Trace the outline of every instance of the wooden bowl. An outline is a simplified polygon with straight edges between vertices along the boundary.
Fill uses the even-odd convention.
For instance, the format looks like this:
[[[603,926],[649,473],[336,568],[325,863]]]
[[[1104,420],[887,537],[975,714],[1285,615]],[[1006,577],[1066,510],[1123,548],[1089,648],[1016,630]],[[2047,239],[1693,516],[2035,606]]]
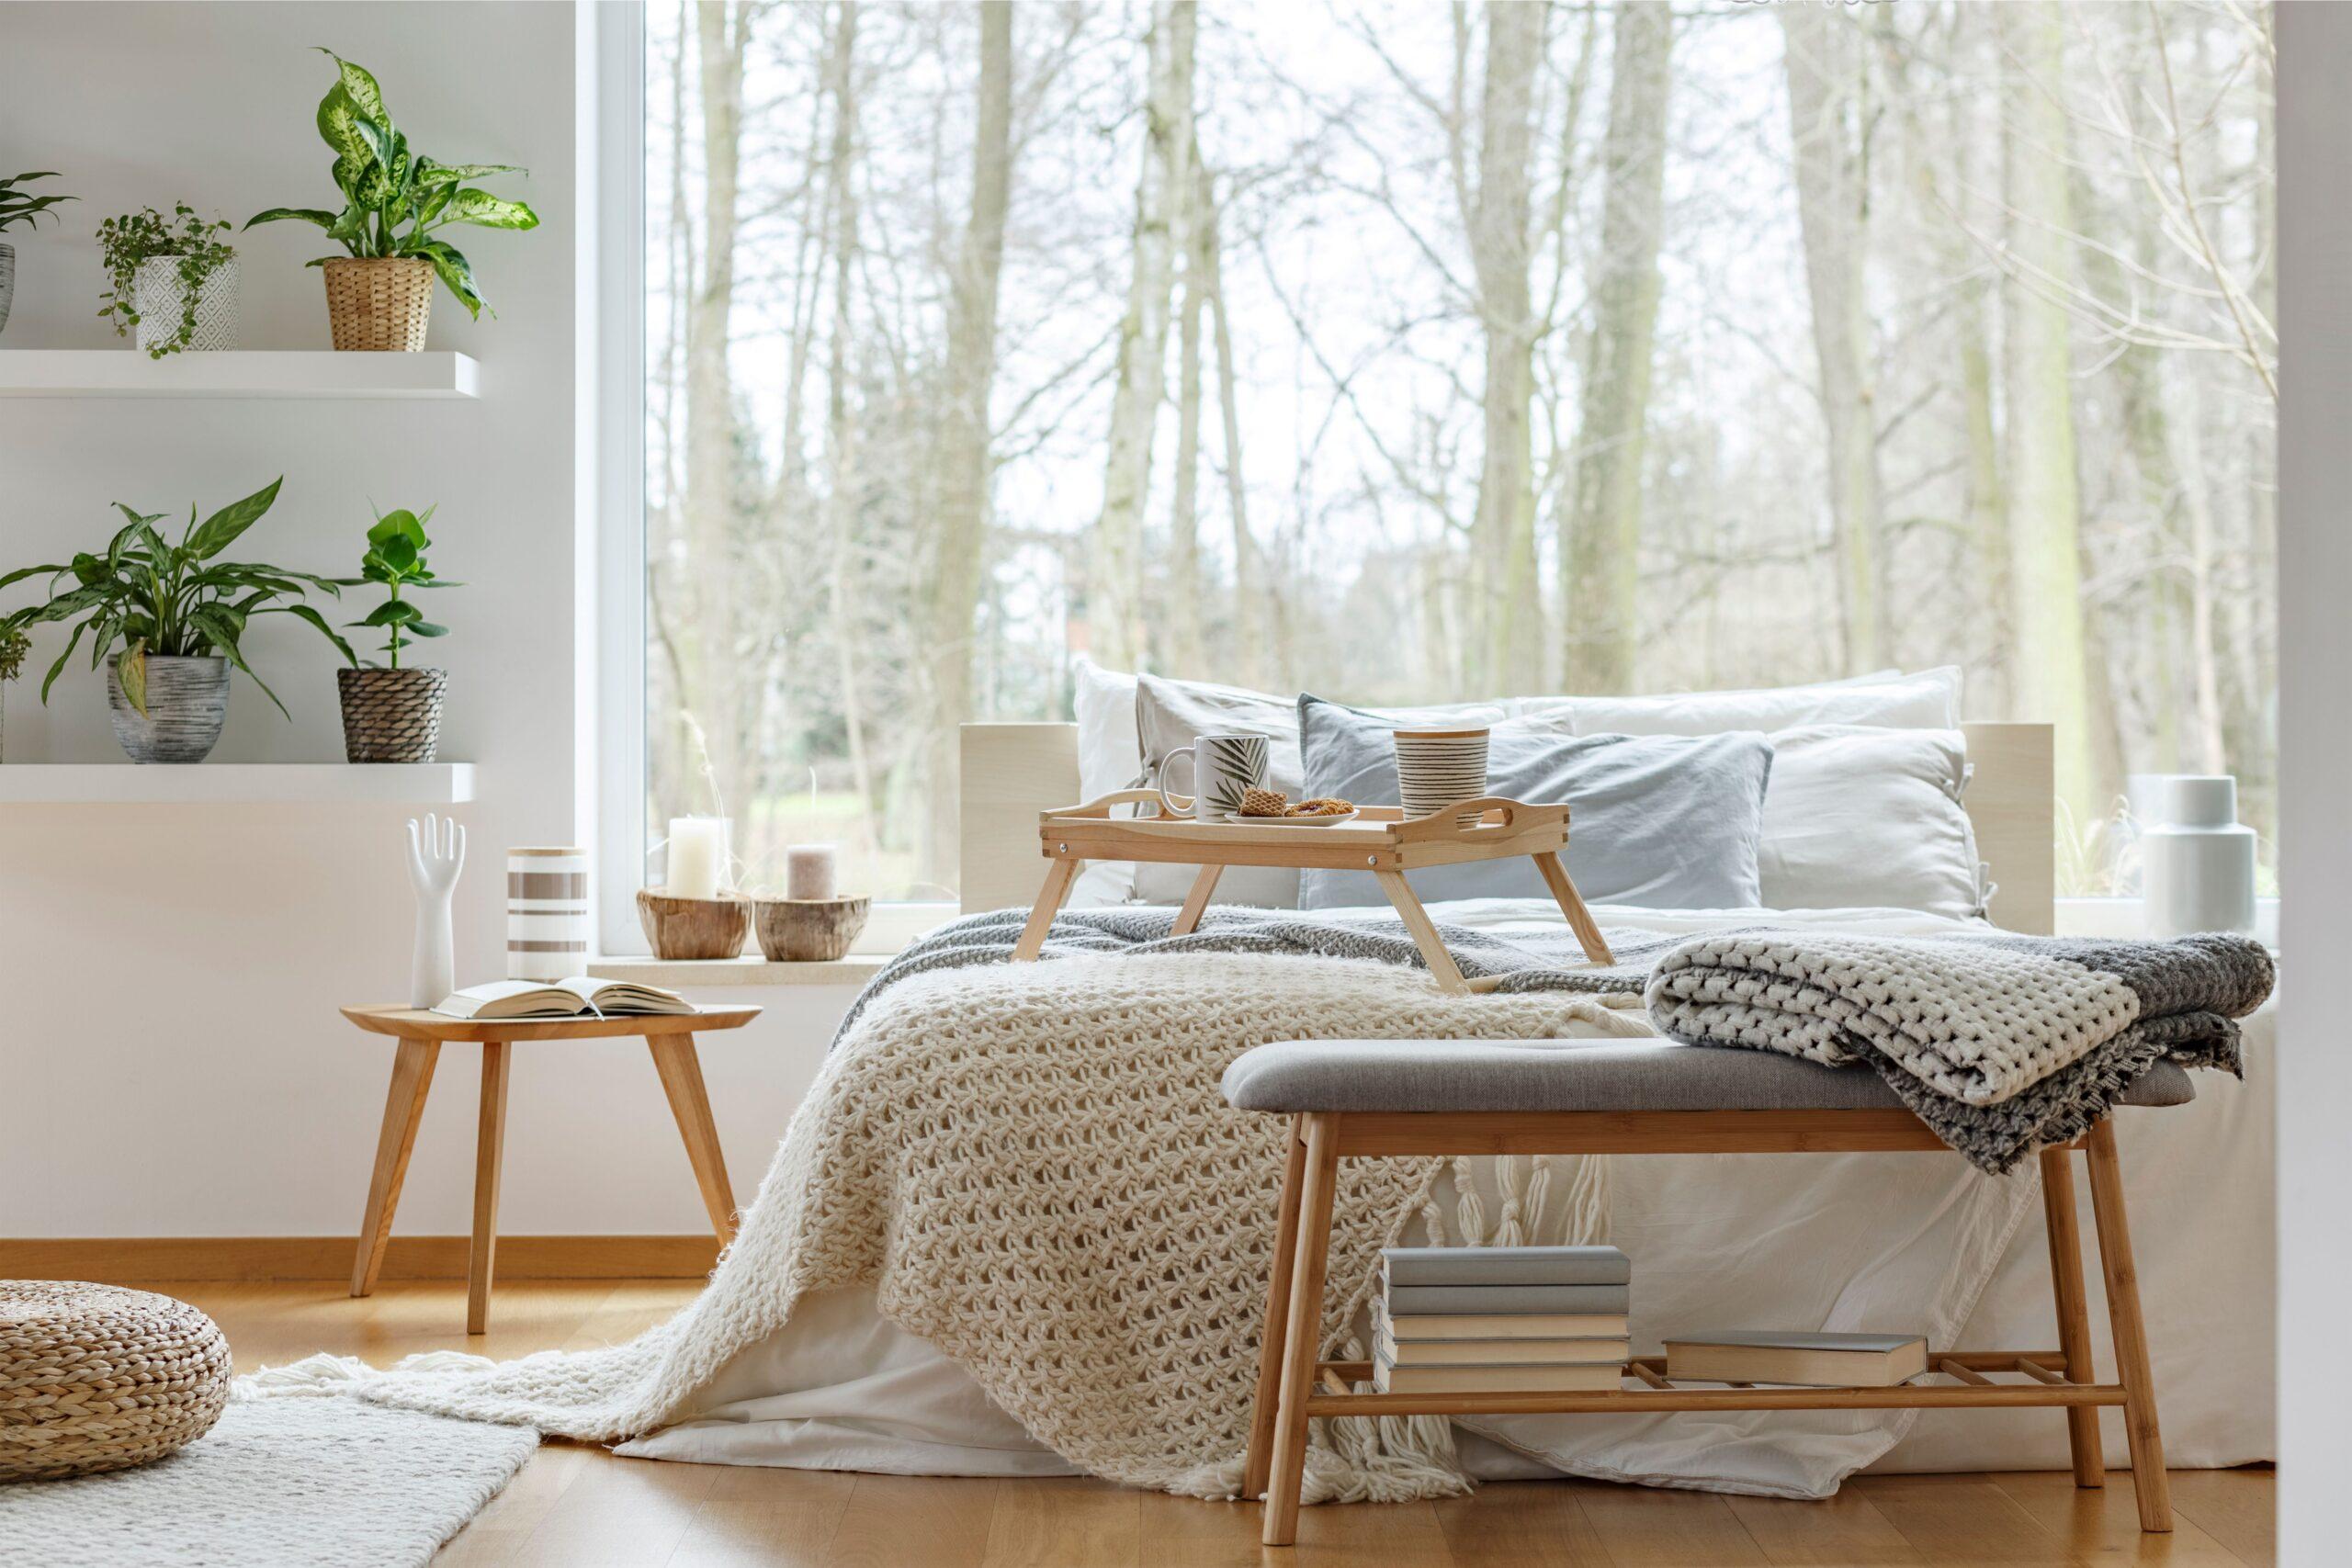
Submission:
[[[868,921],[871,898],[861,897],[810,900],[763,899],[752,901],[752,922],[763,953],[773,962],[828,962],[843,958]]]
[[[707,899],[674,897],[658,890],[640,890],[636,897],[641,923],[658,959],[675,961],[729,960],[741,955],[747,933],[749,902],[739,896]]]

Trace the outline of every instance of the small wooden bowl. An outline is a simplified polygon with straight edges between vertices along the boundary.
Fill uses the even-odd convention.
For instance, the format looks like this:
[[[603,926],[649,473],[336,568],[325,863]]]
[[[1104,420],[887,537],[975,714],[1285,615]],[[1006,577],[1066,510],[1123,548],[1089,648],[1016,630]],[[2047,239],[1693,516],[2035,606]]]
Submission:
[[[763,899],[752,901],[752,922],[763,953],[773,962],[829,962],[843,958],[868,921],[871,898],[861,897],[810,900]]]
[[[739,896],[709,899],[674,897],[657,890],[641,890],[636,895],[640,921],[658,959],[675,961],[732,959],[741,955],[747,934],[749,902]]]

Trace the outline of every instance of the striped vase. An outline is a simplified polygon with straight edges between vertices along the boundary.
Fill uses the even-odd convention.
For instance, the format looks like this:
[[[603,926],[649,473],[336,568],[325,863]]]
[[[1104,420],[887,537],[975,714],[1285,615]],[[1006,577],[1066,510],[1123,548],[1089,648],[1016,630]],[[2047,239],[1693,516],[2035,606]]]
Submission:
[[[585,966],[590,928],[588,881],[589,851],[575,847],[510,848],[508,858],[508,977],[538,981],[559,980],[580,974]]]
[[[1396,730],[1394,736],[1401,808],[1408,818],[1427,816],[1454,802],[1484,796],[1487,772],[1489,731],[1484,728],[1433,730]],[[1464,814],[1459,826],[1471,827],[1477,818]]]

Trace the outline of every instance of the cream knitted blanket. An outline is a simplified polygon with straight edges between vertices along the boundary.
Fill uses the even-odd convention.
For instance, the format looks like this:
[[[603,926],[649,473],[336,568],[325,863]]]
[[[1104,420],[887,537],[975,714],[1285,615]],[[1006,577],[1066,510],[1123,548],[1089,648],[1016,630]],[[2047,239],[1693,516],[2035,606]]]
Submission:
[[[1228,1110],[1216,1087],[1227,1064],[1250,1046],[1287,1038],[1641,1036],[1651,1032],[1636,999],[1543,992],[1458,997],[1439,992],[1425,972],[1356,959],[1203,953],[1063,959],[917,975],[871,997],[794,1116],[739,1234],[703,1294],[671,1322],[622,1347],[499,1363],[447,1352],[413,1358],[386,1371],[324,1356],[248,1379],[254,1393],[345,1393],[383,1404],[528,1426],[571,1438],[614,1441],[665,1426],[731,1357],[786,1325],[804,1292],[870,1285],[883,1314],[937,1345],[1038,1438],[1086,1471],[1125,1483],[1205,1496],[1231,1496],[1238,1484],[1281,1169],[1279,1120]],[[1463,1489],[1442,1420],[1348,1422],[1309,1457],[1309,1499],[1402,1499]],[[1326,1336],[1342,1336],[1374,1280],[1379,1251],[1425,1203],[1441,1162],[1396,1160],[1343,1164],[1327,1304]]]

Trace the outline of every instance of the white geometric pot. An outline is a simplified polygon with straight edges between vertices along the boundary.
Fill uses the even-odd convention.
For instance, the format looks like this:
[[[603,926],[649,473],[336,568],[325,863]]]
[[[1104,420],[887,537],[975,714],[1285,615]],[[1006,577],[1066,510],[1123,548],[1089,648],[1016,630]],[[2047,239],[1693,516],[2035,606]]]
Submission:
[[[186,288],[178,274],[179,257],[156,257],[141,263],[134,273],[133,307],[139,316],[136,344],[143,351],[170,342],[177,334],[183,316]],[[207,276],[198,297],[194,326],[186,348],[198,351],[220,351],[234,348],[237,334],[239,297],[239,261],[232,256]]]

